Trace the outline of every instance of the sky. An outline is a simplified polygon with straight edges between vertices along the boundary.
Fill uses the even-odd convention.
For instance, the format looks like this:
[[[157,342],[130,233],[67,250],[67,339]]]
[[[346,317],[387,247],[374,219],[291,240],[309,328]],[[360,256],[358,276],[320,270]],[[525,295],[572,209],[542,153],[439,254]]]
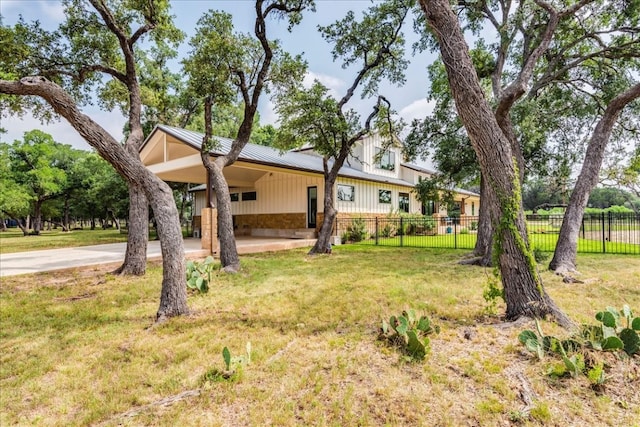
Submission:
[[[331,46],[322,38],[317,30],[318,25],[326,26],[341,18],[351,9],[357,13],[373,5],[369,0],[316,0],[316,13],[305,13],[301,24],[288,33],[285,22],[272,20],[267,23],[267,33],[270,38],[279,40],[285,50],[293,54],[301,54],[308,63],[309,71],[305,81],[311,82],[316,78],[332,90],[332,94],[338,98],[343,96],[355,75],[355,69],[343,69],[340,62],[334,62],[331,52]],[[425,117],[433,108],[426,100],[428,87],[427,67],[436,57],[430,53],[421,53],[412,57],[410,42],[407,47],[407,54],[410,64],[406,72],[406,82],[401,88],[384,83],[380,87],[379,92],[390,100],[392,107],[409,124],[412,119]],[[252,32],[255,14],[252,0],[172,0],[172,12],[176,26],[185,32],[187,36],[179,49],[179,57],[186,57],[189,50],[188,41],[195,31],[197,20],[209,9],[223,10],[232,14],[236,31]],[[0,0],[0,13],[3,25],[13,25],[21,14],[26,21],[39,20],[45,29],[53,30],[65,19],[61,3],[56,0]],[[34,129],[40,129],[52,135],[56,141],[89,150],[89,146],[71,126],[63,119],[52,123],[42,124],[27,113],[23,118],[2,117],[1,126],[9,132],[0,136],[1,141],[10,143],[17,139],[22,139],[24,132]],[[118,140],[123,140],[122,131],[125,120],[118,110],[104,111],[96,106],[83,106],[83,111],[101,125]],[[262,124],[277,124],[278,118],[273,109],[273,105],[264,93],[259,110]],[[374,99],[362,99],[355,95],[348,105],[360,113],[361,117],[366,117],[375,103]],[[408,22],[404,32],[409,41],[416,39],[412,29],[412,23]],[[176,72],[180,67],[176,63]]]

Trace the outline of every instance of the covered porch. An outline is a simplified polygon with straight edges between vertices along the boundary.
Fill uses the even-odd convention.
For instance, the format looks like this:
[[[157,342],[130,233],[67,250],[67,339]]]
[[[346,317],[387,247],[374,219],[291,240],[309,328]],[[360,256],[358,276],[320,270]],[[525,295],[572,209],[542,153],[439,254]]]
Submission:
[[[274,167],[273,150],[258,146],[251,146],[248,154],[223,170],[230,192],[235,235],[242,244],[238,251],[248,251],[253,247],[261,248],[286,246],[284,242],[294,240],[287,246],[307,245],[317,237],[317,227],[322,219],[322,213],[318,211],[318,196],[322,191],[324,182],[321,176],[303,168],[295,168],[294,164]],[[196,138],[192,132],[170,128],[156,128],[147,140],[140,152],[141,159],[148,169],[162,180],[200,185],[192,190],[194,195],[193,220],[194,237],[199,238],[203,248],[217,253],[217,211],[215,207],[215,192],[207,191],[207,175],[201,159],[200,150],[201,141]],[[218,154],[213,149],[212,159]],[[223,145],[229,141],[221,139]]]

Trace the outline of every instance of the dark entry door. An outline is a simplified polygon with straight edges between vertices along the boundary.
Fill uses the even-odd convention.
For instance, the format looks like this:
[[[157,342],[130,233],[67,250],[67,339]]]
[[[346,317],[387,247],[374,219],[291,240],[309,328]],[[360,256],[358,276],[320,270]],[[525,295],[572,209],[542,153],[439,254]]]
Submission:
[[[317,187],[307,187],[307,228],[316,228],[317,208]]]

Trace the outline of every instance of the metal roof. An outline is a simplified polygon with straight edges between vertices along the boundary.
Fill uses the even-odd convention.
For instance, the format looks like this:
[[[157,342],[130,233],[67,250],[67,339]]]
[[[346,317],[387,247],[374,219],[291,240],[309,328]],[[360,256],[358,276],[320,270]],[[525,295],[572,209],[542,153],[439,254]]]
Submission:
[[[323,168],[322,157],[293,151],[283,151],[270,147],[247,143],[243,149],[238,159],[245,162],[323,174]],[[415,187],[413,183],[397,178],[392,178],[368,173],[343,165],[339,172],[339,176],[344,177],[411,187]],[[198,132],[165,125],[157,125],[156,128],[174,137],[200,151],[204,134]],[[232,139],[214,136],[217,146],[209,152],[215,156],[220,156],[229,152],[233,141]],[[401,164],[401,167],[407,167],[411,169],[432,174],[436,172],[410,164]],[[469,191],[456,189],[455,191],[465,194],[474,195],[478,194]]]

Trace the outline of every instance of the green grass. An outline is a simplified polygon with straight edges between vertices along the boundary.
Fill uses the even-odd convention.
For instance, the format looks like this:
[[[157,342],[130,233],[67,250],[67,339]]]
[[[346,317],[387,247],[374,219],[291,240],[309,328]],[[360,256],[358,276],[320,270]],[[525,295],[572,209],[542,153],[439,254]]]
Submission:
[[[243,256],[240,274],[217,276],[209,294],[188,296],[192,314],[153,326],[153,318],[158,305],[162,272],[157,264],[152,264],[143,278],[114,277],[97,268],[3,278],[0,290],[0,425],[286,425],[425,425],[507,425],[517,414],[525,425],[634,425],[640,415],[640,375],[611,375],[611,387],[595,392],[586,381],[566,379],[551,384],[544,375],[545,365],[522,350],[516,335],[531,324],[510,328],[495,328],[499,319],[485,316],[482,290],[490,273],[482,268],[458,265],[460,251],[347,245],[334,248],[331,256],[308,257],[305,250]],[[625,303],[640,311],[640,258],[605,255],[579,255],[578,262],[585,284],[565,285],[559,277],[543,270],[543,279],[550,294],[576,322],[592,322],[594,313],[608,305],[620,307]],[[428,315],[443,331],[431,339],[431,352],[424,363],[407,363],[396,350],[376,340],[381,319],[409,308]],[[213,369],[224,369],[221,352],[226,345],[233,355],[243,354],[247,341],[252,343],[252,361],[233,382],[213,382],[202,379]],[[519,413],[524,404],[520,399],[521,378],[526,378],[537,402],[529,418]],[[197,393],[164,406],[158,403],[194,389]],[[544,331],[556,335],[562,334],[555,325],[543,322]],[[603,395],[613,404],[603,405]]]
[[[0,232],[0,253],[11,253],[69,247],[76,247],[112,243],[127,242],[127,236],[125,228],[122,233],[115,229],[108,229],[104,230],[100,228],[93,230],[87,229],[64,232],[59,229],[50,231],[42,231],[39,236],[30,235],[25,237],[19,229],[12,228],[5,232]],[[155,230],[150,230],[149,239],[151,240],[156,238],[156,234]],[[183,227],[183,237],[190,235]]]
[[[70,232],[63,232],[59,229],[50,231],[42,231],[40,236],[23,236],[22,232],[18,229],[11,229],[5,232],[0,232],[0,253],[11,253],[47,249],[83,246],[99,244],[122,242],[126,242],[127,238],[127,234],[122,234],[116,229],[75,230]]]
[[[377,245],[397,247],[404,246],[409,247],[461,249],[474,249],[477,238],[476,234],[452,234],[441,234],[433,236],[419,236],[407,235],[409,236],[381,237],[378,238]],[[536,233],[530,235],[531,241],[534,247],[546,252],[553,252],[557,243],[558,237],[558,233]],[[616,254],[640,254],[640,244],[623,243],[612,241],[605,241],[605,253]],[[603,253],[603,247],[602,241],[579,238],[578,243],[578,253]],[[356,243],[360,245],[376,245],[375,237]]]

